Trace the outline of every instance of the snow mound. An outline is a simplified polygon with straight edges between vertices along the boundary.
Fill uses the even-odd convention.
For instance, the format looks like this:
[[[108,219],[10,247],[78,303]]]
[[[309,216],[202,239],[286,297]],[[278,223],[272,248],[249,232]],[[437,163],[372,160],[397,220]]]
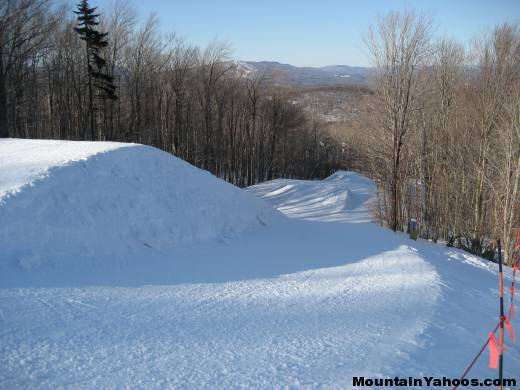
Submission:
[[[106,262],[114,259],[166,257],[172,248],[210,240],[224,240],[242,232],[269,224],[278,214],[264,201],[158,149],[134,144],[10,139],[0,141],[0,248],[0,269],[13,266],[30,269],[46,264],[62,265],[83,262]]]
[[[259,184],[248,188],[249,191],[275,204],[277,209],[289,217],[293,218],[326,222],[364,223],[372,221],[372,204],[376,191],[376,187],[373,181],[357,173],[349,171],[339,171],[321,181],[289,180],[283,179],[275,180]]]

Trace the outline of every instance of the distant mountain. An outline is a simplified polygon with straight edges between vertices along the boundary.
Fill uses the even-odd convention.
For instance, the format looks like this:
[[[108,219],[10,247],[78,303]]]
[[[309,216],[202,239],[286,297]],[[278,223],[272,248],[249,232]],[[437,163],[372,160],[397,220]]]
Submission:
[[[240,62],[239,64],[242,72],[247,75],[262,74],[272,79],[275,83],[285,85],[304,87],[309,87],[345,85],[367,85],[369,76],[372,70],[370,68],[342,65],[336,65],[321,67],[299,67],[283,63],[268,61],[262,61],[258,62]]]

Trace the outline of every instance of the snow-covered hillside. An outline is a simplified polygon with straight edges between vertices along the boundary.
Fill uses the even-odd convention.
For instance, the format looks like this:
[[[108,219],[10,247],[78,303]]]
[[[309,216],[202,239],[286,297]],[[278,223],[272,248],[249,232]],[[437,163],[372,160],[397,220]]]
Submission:
[[[73,143],[13,140],[0,142],[0,187],[4,193],[0,207],[0,249],[0,267],[0,389],[25,388],[147,388],[228,389],[233,388],[352,389],[352,377],[459,376],[497,322],[497,267],[460,251],[422,241],[414,241],[369,222],[374,183],[353,172],[340,172],[323,181],[274,180],[243,191],[217,180],[210,175],[157,150],[136,145]],[[519,379],[520,346],[508,343],[505,360],[505,376]],[[483,356],[468,377],[496,377],[496,371],[487,368],[487,356]],[[505,269],[506,284],[512,279],[510,269]],[[30,252],[37,262],[23,261]]]
[[[0,243],[0,268],[4,282],[9,272],[18,268],[62,267],[69,268],[94,263],[120,263],[139,257],[144,262],[154,258],[162,258],[174,247],[213,239],[226,240],[245,230],[261,228],[277,216],[275,212],[264,202],[209,174],[157,149],[134,144],[27,140],[1,140],[0,145]]]

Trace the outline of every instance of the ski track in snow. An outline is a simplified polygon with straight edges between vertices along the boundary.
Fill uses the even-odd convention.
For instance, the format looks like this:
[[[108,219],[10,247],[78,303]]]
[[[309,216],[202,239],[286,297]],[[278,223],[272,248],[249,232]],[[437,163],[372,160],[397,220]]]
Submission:
[[[369,222],[374,186],[370,180],[352,172],[340,172],[322,181],[275,180],[249,188],[249,192],[262,197],[290,219],[274,218],[233,239],[211,240],[162,251],[153,247],[127,253],[124,259],[103,258],[101,262],[60,264],[40,262],[30,269],[7,260],[0,281],[0,389],[69,389],[171,388],[180,389],[352,389],[352,377],[439,376],[458,377],[477,351],[496,322],[496,266],[462,252],[422,241],[415,242]],[[508,344],[505,377],[519,376],[520,352],[517,344]],[[0,187],[28,194],[39,182],[24,188],[25,181],[3,175],[0,164]],[[469,377],[494,377],[497,373],[487,368],[487,356],[483,356]],[[510,270],[506,270],[506,284],[510,279]]]

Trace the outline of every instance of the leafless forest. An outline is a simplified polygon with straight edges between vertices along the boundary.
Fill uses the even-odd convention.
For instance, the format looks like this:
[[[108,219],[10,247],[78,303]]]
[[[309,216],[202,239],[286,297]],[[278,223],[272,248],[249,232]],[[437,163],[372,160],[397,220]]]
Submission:
[[[501,25],[467,43],[436,37],[432,20],[409,11],[389,14],[375,21],[364,38],[375,69],[369,87],[310,91],[279,85],[263,74],[250,75],[234,60],[228,45],[213,41],[201,49],[172,34],[165,35],[156,16],[141,24],[130,3],[120,0],[110,9],[97,10],[99,25],[94,25],[106,42],[94,47],[101,79],[114,84],[116,98],[106,98],[104,85],[89,82],[93,74],[88,47],[77,31],[78,15],[47,0],[1,0],[0,5],[0,136],[6,137],[137,142],[159,147],[242,187],[277,177],[322,178],[337,169],[356,169],[377,181],[380,194],[376,212],[381,222],[396,230],[405,230],[412,217],[418,221],[421,237],[440,240],[490,258],[494,252],[492,239],[501,237],[507,261],[511,259],[513,228],[520,225],[520,32],[517,25]],[[330,109],[323,99],[340,100]],[[309,103],[310,96],[321,100],[321,105]]]

